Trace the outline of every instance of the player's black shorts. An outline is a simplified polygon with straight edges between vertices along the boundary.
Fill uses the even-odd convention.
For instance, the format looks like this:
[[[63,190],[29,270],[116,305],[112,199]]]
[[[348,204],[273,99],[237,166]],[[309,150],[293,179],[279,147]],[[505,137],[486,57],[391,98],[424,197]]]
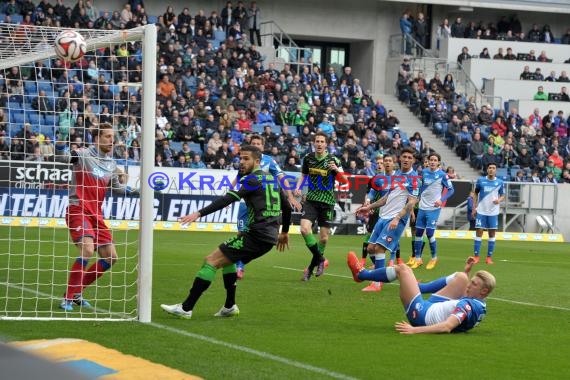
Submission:
[[[367,224],[367,232],[371,234],[379,218],[379,214],[380,213],[376,212],[372,214],[369,214],[369,216]]]
[[[267,253],[273,248],[274,244],[264,241],[260,241],[248,233],[243,233],[239,235],[231,238],[219,245],[219,247],[222,252],[228,259],[234,263],[240,261],[245,264],[249,263],[249,262],[262,256]]]
[[[322,202],[308,201],[303,202],[303,209],[301,219],[309,220],[313,223],[317,221],[318,226],[323,227],[330,227],[330,223],[334,220],[334,205],[330,205]]]

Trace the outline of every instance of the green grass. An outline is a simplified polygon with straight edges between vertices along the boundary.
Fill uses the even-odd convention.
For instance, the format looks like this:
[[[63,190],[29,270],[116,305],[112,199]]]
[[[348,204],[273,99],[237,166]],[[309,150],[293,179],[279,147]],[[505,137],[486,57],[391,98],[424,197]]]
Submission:
[[[360,292],[364,284],[354,284],[344,263],[347,250],[360,251],[362,236],[332,236],[327,251],[331,264],[326,276],[306,283],[300,282],[301,270],[309,262],[309,254],[299,236],[292,236],[291,250],[285,253],[272,252],[247,266],[245,279],[239,283],[237,299],[242,314],[236,319],[217,319],[212,316],[223,304],[225,293],[220,275],[196,306],[192,321],[177,319],[161,312],[159,303],[176,303],[184,299],[204,256],[229,235],[218,233],[155,232],[153,303],[153,323],[148,325],[136,322],[20,321],[1,321],[0,333],[6,341],[67,337],[81,338],[209,379],[256,379],[329,378],[336,373],[356,378],[415,378],[460,379],[464,378],[547,379],[566,378],[569,372],[570,304],[567,288],[570,265],[567,244],[497,242],[495,266],[478,265],[496,274],[498,286],[488,301],[488,315],[480,326],[468,333],[432,336],[401,336],[394,331],[393,324],[405,317],[398,296],[398,285],[388,284],[379,295]],[[34,257],[38,252],[55,250],[33,242],[47,238],[35,229],[29,228],[25,231],[12,229],[9,248],[6,238],[8,229],[0,229],[0,268],[6,268],[6,252],[25,253],[12,259],[12,265],[36,266],[63,269],[56,279],[65,278],[66,260],[60,259],[56,264],[47,257]],[[472,248],[472,241],[439,239],[440,264],[432,272],[421,268],[415,272],[421,280],[429,280],[461,269]],[[106,275],[100,281],[97,294],[102,298],[109,298],[109,280]],[[111,285],[121,288],[132,280],[127,276],[114,276]],[[37,305],[50,311],[58,302],[44,299]],[[57,250],[75,257],[75,251],[66,244],[57,246]],[[66,240],[66,230],[57,230],[53,239]],[[410,239],[402,239],[403,252],[409,252]],[[0,270],[0,283],[7,283],[6,270]],[[135,257],[119,264],[128,269]],[[238,348],[245,348],[266,354],[261,356]],[[95,289],[86,292],[87,298],[94,297]],[[6,299],[3,295],[0,306],[6,310]],[[0,294],[7,294],[6,286],[0,285]],[[286,360],[278,361],[268,358],[269,354]],[[323,372],[316,372],[306,366],[319,367]],[[130,244],[129,257],[137,246]],[[22,242],[24,237],[29,240],[24,250]],[[37,291],[48,292],[52,290],[39,287]],[[124,236],[118,236],[117,241],[125,241]],[[220,342],[240,346],[231,347]]]

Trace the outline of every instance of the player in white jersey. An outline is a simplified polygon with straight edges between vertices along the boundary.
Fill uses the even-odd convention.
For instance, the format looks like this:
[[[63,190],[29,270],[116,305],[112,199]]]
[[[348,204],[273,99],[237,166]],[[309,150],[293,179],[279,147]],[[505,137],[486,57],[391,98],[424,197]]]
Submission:
[[[385,251],[392,252],[398,247],[399,241],[407,223],[409,215],[417,201],[420,184],[419,177],[412,167],[415,159],[414,156],[415,151],[410,148],[404,148],[400,156],[400,163],[401,169],[394,174],[390,179],[390,189],[389,193],[377,201],[369,205],[364,205],[355,211],[358,214],[367,213],[375,208],[382,207],[381,214],[369,240],[368,251],[370,255],[375,255],[375,261],[385,261]]]
[[[475,223],[476,233],[474,244],[474,252],[476,263],[479,263],[479,258],[482,239],[483,231],[487,229],[489,238],[488,243],[488,249],[486,261],[487,264],[493,264],[492,258],[495,246],[495,234],[498,227],[498,216],[500,212],[500,203],[505,199],[503,180],[495,177],[497,167],[495,163],[490,163],[487,167],[487,176],[480,177],[477,181],[475,188],[475,193],[473,201],[473,215],[476,219]]]
[[[436,265],[438,260],[437,255],[437,245],[435,237],[435,231],[442,206],[446,200],[450,198],[454,193],[454,189],[445,172],[440,169],[441,156],[436,153],[432,153],[428,156],[429,168],[422,170],[422,185],[420,193],[419,210],[416,218],[414,246],[415,259],[410,268],[415,269],[423,265],[422,254],[422,238],[425,230],[428,239],[432,257],[426,268],[431,271]]]

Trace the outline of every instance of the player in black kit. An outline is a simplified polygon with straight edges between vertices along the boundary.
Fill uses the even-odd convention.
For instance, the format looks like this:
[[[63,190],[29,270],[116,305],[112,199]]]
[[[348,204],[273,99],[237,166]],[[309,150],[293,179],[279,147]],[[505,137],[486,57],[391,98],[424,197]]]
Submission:
[[[246,264],[252,260],[262,256],[268,252],[276,245],[278,250],[284,250],[289,241],[288,232],[291,220],[291,207],[283,190],[279,185],[277,178],[259,169],[261,157],[261,152],[257,147],[245,146],[240,150],[240,167],[239,171],[240,183],[239,190],[231,190],[205,208],[179,219],[181,223],[186,224],[191,223],[202,217],[222,209],[232,203],[244,198],[248,211],[248,217],[247,228],[238,235],[227,240],[206,257],[203,265],[195,277],[193,285],[187,298],[183,303],[171,305],[162,304],[161,308],[167,312],[190,320],[195,305],[203,292],[207,290],[215,277],[216,271],[222,267],[224,284],[226,291],[226,302],[215,316],[222,317],[231,317],[239,314],[239,309],[235,302],[237,278],[235,262],[240,261]],[[282,230],[279,234],[279,227],[282,222]]]

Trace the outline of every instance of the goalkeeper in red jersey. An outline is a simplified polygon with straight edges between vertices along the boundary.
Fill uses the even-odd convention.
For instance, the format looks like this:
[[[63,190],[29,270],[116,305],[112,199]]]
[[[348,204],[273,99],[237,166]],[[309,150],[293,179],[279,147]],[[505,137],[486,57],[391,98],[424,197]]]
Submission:
[[[122,172],[117,166],[111,155],[113,149],[114,133],[112,125],[103,122],[94,132],[94,144],[88,148],[81,149],[62,155],[58,155],[58,161],[66,161],[73,165],[73,174],[69,189],[69,204],[66,215],[66,222],[72,239],[78,248],[80,254],[71,267],[68,283],[60,308],[66,311],[73,311],[74,306],[87,307],[92,307],[82,296],[83,289],[91,284],[113,265],[117,259],[117,255],[110,231],[103,220],[102,206],[108,187],[111,191],[122,195],[139,193],[120,183],[119,176]],[[88,267],[88,263],[96,250],[100,259]],[[62,147],[58,145],[59,153]]]

